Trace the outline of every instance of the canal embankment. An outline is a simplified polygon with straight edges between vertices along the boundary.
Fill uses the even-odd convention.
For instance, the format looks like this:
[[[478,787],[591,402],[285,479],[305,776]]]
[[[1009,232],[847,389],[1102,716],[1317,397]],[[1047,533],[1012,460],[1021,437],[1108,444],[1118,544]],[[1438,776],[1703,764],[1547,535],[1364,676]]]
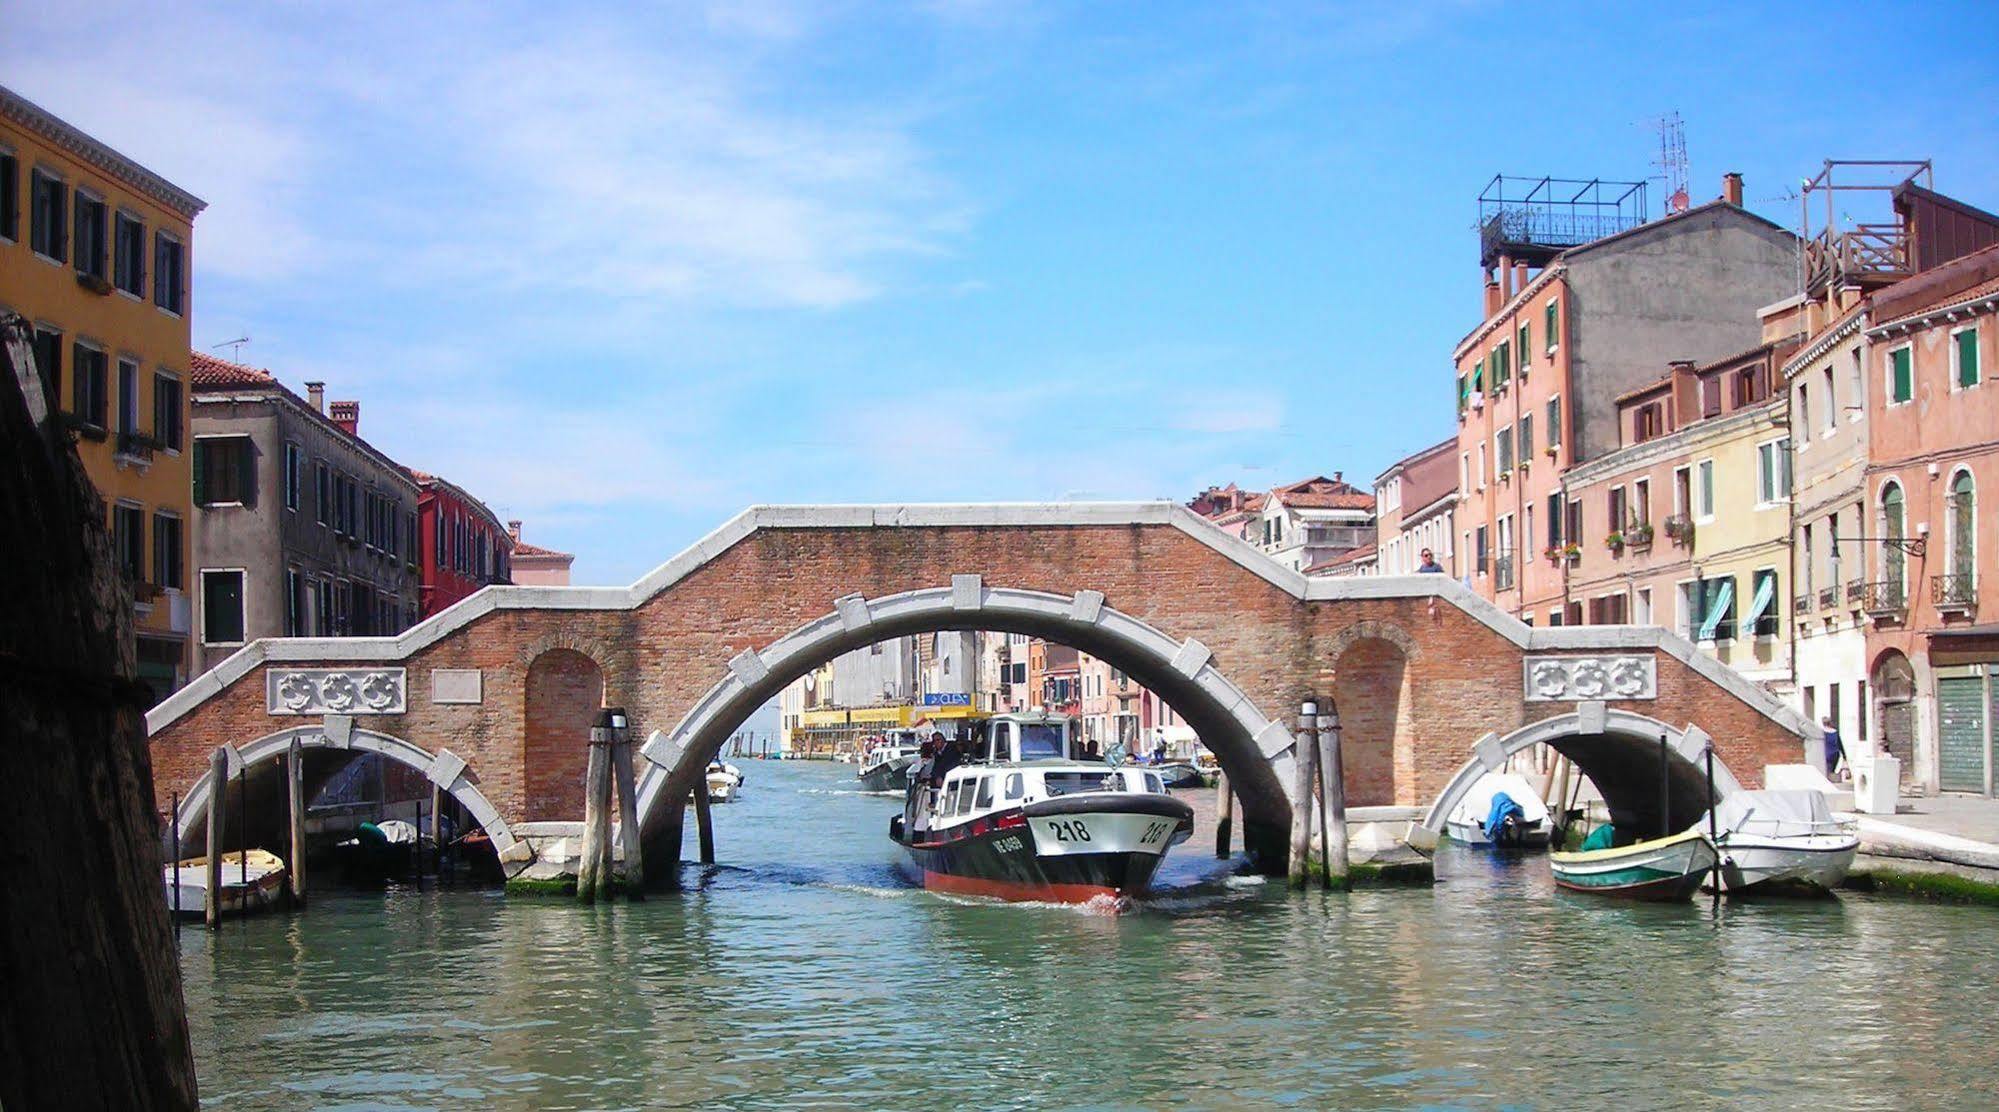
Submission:
[[[1902,800],[1893,818],[1862,814],[1848,815],[1856,824],[1862,842],[1846,887],[1860,891],[1999,906],[1999,801],[1973,797],[1945,796]]]

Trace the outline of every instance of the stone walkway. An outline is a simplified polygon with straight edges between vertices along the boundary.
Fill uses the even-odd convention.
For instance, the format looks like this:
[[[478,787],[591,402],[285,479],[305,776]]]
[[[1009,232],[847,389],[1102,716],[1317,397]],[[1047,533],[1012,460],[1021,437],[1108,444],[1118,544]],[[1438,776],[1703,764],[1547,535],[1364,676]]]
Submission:
[[[1945,795],[1936,797],[1902,798],[1894,816],[1878,816],[1882,821],[1999,846],[1999,800],[1972,796]]]

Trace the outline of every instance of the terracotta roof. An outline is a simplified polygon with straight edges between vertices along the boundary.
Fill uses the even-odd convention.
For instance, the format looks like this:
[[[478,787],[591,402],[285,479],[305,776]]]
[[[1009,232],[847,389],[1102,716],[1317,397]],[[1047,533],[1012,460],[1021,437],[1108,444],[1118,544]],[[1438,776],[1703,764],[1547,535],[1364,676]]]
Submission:
[[[1999,294],[1999,245],[1993,245],[1951,261],[1882,290],[1874,296],[1873,309],[1881,323],[1870,325],[1869,332],[1903,323],[1943,306]]]
[[[569,559],[573,560],[573,554],[550,549],[535,545],[524,541],[514,543],[510,552],[516,557],[524,556]]]
[[[268,371],[224,360],[202,352],[191,352],[189,377],[192,383],[199,385],[275,387],[285,389]]]
[[[1330,479],[1323,476],[1315,476],[1278,487],[1271,491],[1269,497],[1282,505],[1300,508],[1373,510],[1374,497],[1337,477]]]
[[[1378,543],[1370,542],[1333,558],[1307,566],[1302,569],[1303,573],[1309,575],[1322,570],[1358,563],[1376,557],[1378,550]]]

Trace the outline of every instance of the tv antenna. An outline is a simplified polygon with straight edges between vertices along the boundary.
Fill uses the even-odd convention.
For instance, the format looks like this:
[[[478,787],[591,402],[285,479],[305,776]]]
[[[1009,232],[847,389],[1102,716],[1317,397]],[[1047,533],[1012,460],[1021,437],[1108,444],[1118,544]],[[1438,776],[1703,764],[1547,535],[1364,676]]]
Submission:
[[[1689,165],[1682,119],[1676,109],[1658,118],[1657,124],[1660,140],[1660,154],[1655,162],[1665,183],[1664,215],[1669,215],[1687,210],[1690,204],[1688,189]]]
[[[230,360],[240,363],[240,348],[252,339],[247,335],[238,338],[221,342],[211,346],[211,351],[218,351],[223,348],[231,348]]]

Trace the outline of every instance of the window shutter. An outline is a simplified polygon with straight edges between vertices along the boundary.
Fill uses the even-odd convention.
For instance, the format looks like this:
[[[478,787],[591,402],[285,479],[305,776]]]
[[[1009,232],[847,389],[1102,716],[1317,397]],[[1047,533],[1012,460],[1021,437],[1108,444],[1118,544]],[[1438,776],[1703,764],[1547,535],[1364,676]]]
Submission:
[[[1912,398],[1912,389],[1910,357],[1910,349],[1904,348],[1891,353],[1892,381],[1892,400],[1896,402],[1906,402]]]
[[[1980,370],[1978,363],[1977,331],[1973,329],[1958,333],[1957,338],[1959,371],[1958,384],[1962,387],[1974,386],[1979,382]]]
[[[205,505],[209,503],[208,478],[209,441],[199,439],[194,442],[192,460],[193,484],[193,502],[198,505]]]
[[[244,505],[254,505],[256,501],[256,480],[253,444],[247,437],[236,441],[235,464],[236,462],[239,499]]]

